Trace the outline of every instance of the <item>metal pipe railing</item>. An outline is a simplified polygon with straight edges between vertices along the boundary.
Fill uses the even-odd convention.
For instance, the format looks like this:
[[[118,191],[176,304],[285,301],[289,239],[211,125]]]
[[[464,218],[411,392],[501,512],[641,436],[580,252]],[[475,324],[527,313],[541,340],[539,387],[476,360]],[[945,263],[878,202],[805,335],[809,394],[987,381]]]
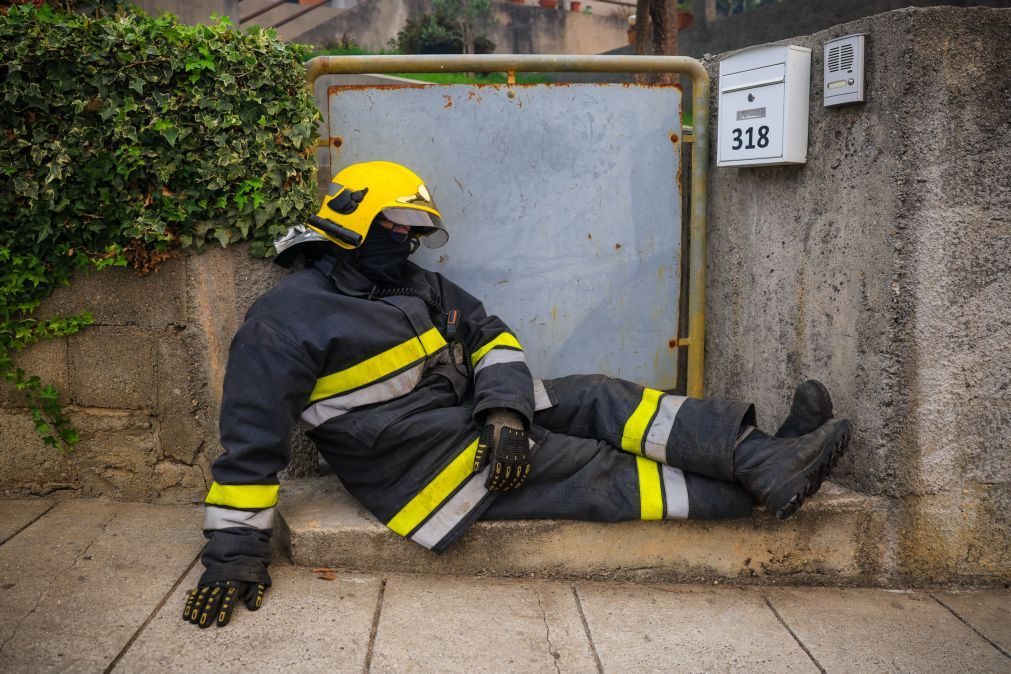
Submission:
[[[360,74],[462,72],[569,72],[682,73],[692,78],[693,138],[691,160],[691,195],[689,271],[688,336],[677,340],[678,345],[688,347],[687,395],[702,398],[704,390],[705,291],[707,219],[709,104],[710,81],[708,73],[698,60],[682,56],[513,55],[506,54],[485,55],[433,55],[317,56],[306,63],[309,86],[313,90],[317,77],[326,74]]]

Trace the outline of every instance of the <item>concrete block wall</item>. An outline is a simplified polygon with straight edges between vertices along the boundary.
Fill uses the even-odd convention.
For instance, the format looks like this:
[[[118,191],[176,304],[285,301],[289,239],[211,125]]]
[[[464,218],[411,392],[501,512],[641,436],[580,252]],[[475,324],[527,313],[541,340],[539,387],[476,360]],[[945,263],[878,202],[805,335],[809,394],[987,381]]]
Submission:
[[[838,413],[856,421],[855,441],[837,477],[845,486],[893,499],[892,543],[898,572],[921,578],[962,576],[1011,578],[1011,170],[1011,117],[1007,103],[1011,94],[1011,10],[934,8],[893,11],[785,42],[813,48],[809,159],[804,166],[763,168],[714,168],[710,179],[706,377],[708,394],[752,399],[769,426],[788,410],[790,389],[804,377],[817,377],[831,385]],[[867,103],[835,109],[822,107],[822,44],[835,36],[867,32]],[[708,64],[715,83],[718,58]]]
[[[55,492],[157,502],[201,501],[211,480],[209,466],[219,452],[217,418],[229,343],[251,301],[281,278],[283,271],[269,262],[252,258],[245,245],[226,250],[215,248],[202,255],[185,255],[165,263],[157,272],[140,279],[132,270],[116,269],[76,277],[69,287],[59,289],[39,310],[40,317],[91,310],[96,322],[74,337],[36,344],[18,356],[17,364],[60,388],[62,402],[82,439],[72,452],[64,453],[44,446],[36,433],[23,396],[8,386],[0,383],[0,496],[41,495]],[[315,456],[305,452],[295,457],[294,468],[306,472],[314,466]]]

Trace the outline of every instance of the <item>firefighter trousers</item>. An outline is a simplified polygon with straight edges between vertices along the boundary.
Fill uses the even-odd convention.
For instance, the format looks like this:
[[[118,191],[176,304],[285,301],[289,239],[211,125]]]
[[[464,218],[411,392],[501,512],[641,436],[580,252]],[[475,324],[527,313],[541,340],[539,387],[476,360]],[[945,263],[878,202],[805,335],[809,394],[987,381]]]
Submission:
[[[735,442],[743,426],[754,424],[754,408],[746,403],[711,399],[685,398],[602,375],[575,375],[536,383],[537,404],[530,436],[534,443],[531,474],[521,488],[498,495],[480,518],[485,519],[567,519],[601,521],[677,518],[716,519],[749,516],[754,500],[744,488],[732,481],[732,459]]]

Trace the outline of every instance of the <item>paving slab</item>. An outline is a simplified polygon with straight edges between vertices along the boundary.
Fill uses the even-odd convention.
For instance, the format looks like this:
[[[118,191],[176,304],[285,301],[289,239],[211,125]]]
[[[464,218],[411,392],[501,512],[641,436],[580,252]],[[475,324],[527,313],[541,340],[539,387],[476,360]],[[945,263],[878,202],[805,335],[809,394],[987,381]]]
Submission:
[[[818,588],[768,588],[761,591],[821,666],[829,672],[1011,672],[1011,662],[1002,654],[925,593],[883,590]]]
[[[658,586],[619,584],[577,583],[577,589],[592,639],[605,672],[659,672],[738,671],[761,672],[817,672],[815,665],[775,616],[761,597],[737,588],[703,588],[684,586]]]
[[[1007,654],[1011,653],[1011,591],[1003,590],[992,590],[988,591],[940,592],[931,593],[935,597],[983,636],[993,642]],[[1007,667],[1011,672],[1011,659]]]
[[[198,509],[186,506],[171,507],[83,500],[63,501],[41,519],[0,548],[0,613],[5,619],[0,622],[0,669],[7,671],[100,670],[107,667],[198,555],[203,543]]]
[[[56,504],[52,501],[32,499],[33,500],[0,500],[0,546],[6,542],[17,533]]]
[[[345,491],[335,477],[286,481],[282,486],[277,534],[295,564],[377,572],[447,574],[580,579],[605,578],[641,581],[690,582],[715,578],[742,578],[750,582],[774,581],[787,576],[792,582],[874,582],[884,573],[886,508],[883,500],[855,493],[829,483],[792,519],[782,523],[762,512],[751,518],[725,521],[677,521],[609,523],[547,520],[479,521],[444,554],[433,553],[391,532]]]
[[[365,663],[371,627],[382,581],[377,577],[354,574],[342,574],[332,581],[321,580],[308,569],[281,565],[271,566],[273,586],[266,594],[262,608],[253,614],[240,605],[227,626],[202,629],[182,620],[182,612],[187,591],[195,586],[203,570],[199,563],[184,580],[114,668],[115,672],[262,672],[275,671],[296,672],[361,672]]]
[[[593,672],[596,667],[571,588],[566,584],[514,580],[392,576],[387,581],[371,666],[374,672]]]

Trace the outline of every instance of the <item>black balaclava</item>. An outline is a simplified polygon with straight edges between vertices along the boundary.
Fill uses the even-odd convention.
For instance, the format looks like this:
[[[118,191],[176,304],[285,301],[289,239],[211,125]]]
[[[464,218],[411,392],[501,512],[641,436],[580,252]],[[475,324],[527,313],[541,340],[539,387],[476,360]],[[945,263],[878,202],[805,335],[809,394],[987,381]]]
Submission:
[[[404,241],[398,242],[393,240],[391,232],[374,222],[358,251],[353,265],[378,287],[386,287],[400,283],[402,279],[405,264],[413,249],[411,238],[407,237]]]

